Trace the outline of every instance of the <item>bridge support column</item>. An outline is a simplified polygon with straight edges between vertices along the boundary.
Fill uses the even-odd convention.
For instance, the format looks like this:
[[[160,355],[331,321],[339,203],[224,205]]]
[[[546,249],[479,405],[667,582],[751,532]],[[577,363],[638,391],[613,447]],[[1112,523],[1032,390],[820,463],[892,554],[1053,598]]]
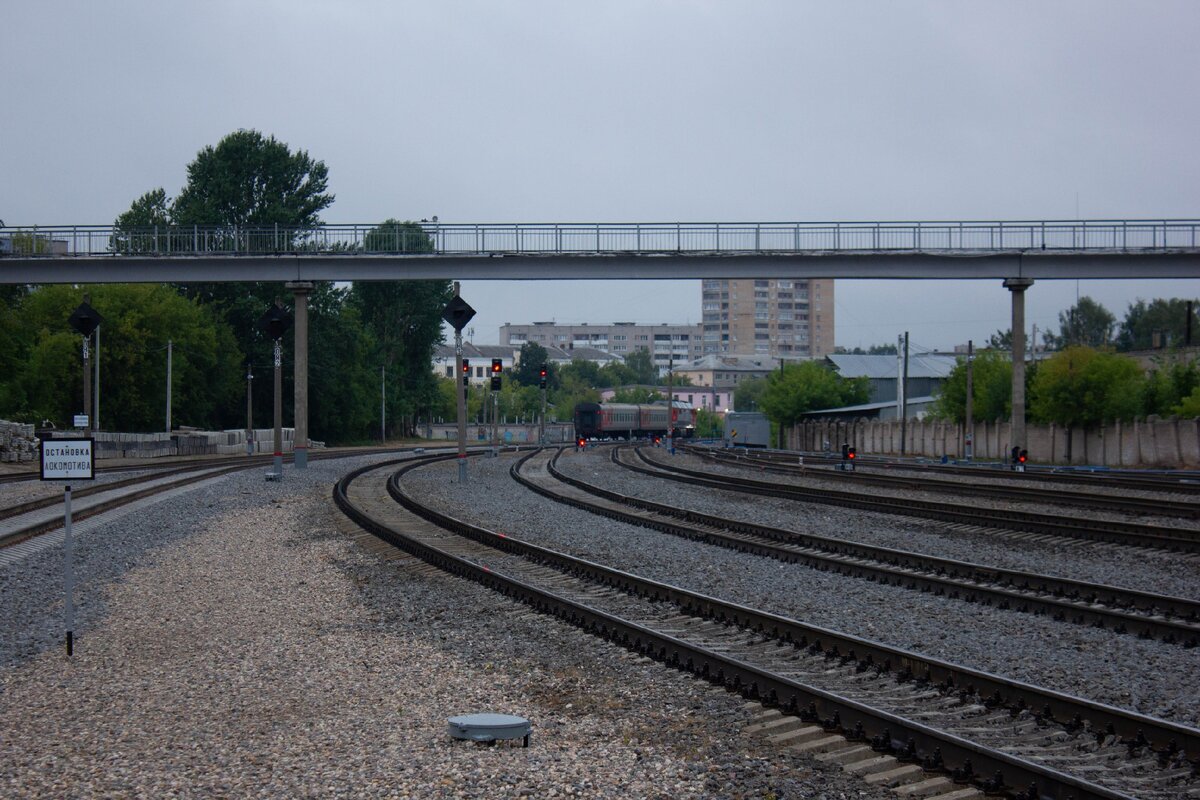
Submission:
[[[1025,313],[1025,292],[1035,281],[1030,278],[1011,278],[1005,280],[1003,284],[1012,293],[1012,323],[1011,327],[1012,355],[1012,386],[1011,435],[1010,448],[1014,446],[1024,448],[1026,444],[1025,407],[1025,346],[1024,335]]]
[[[295,335],[294,346],[294,465],[297,469],[307,469],[308,431],[308,319],[307,298],[313,287],[312,282],[289,282],[284,285],[293,293],[294,299]]]

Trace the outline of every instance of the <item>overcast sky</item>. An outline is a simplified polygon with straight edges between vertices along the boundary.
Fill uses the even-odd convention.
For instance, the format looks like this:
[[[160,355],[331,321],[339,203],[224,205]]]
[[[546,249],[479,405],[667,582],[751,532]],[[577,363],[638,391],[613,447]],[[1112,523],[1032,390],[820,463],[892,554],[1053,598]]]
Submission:
[[[159,186],[176,195],[198,150],[239,128],[257,128],[326,163],[336,201],[322,216],[329,222],[376,222],[391,217],[459,222],[610,222],[1129,218],[1200,217],[1200,101],[1200,2],[802,2],[795,0],[572,2],[283,2],[6,2],[0,33],[0,217],[10,225],[109,223],[143,192]],[[917,346],[943,349],[1009,327],[1009,296],[996,279],[976,282],[838,281],[836,288],[836,343],[850,347],[892,341],[906,329]],[[474,341],[493,344],[503,322],[699,322],[700,282],[560,282],[465,282],[462,295],[477,309]],[[1039,282],[1027,293],[1027,320],[1045,330],[1080,294],[1095,297],[1119,318],[1135,298],[1200,297],[1200,281]]]

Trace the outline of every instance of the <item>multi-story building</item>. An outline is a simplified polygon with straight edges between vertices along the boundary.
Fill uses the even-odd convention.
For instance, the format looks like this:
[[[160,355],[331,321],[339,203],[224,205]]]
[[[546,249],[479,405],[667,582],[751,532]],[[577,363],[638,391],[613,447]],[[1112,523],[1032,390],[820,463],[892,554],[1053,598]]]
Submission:
[[[834,283],[832,279],[705,279],[702,283],[702,354],[732,354],[779,358],[821,357],[834,351]]]
[[[640,349],[649,351],[656,367],[664,373],[672,361],[676,365],[684,364],[702,355],[701,325],[673,325],[669,324],[645,325],[629,322],[617,322],[609,324],[557,324],[553,322],[536,322],[526,325],[514,325],[508,322],[499,329],[500,344],[518,349],[528,340],[547,348],[558,347],[569,351],[584,348],[593,348],[625,358]]]

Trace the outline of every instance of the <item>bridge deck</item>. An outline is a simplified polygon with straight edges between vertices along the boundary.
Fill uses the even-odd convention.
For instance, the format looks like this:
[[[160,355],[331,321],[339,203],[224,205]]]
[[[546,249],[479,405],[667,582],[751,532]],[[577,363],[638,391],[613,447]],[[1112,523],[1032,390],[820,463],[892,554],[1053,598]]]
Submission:
[[[1008,221],[745,223],[410,224],[390,226],[359,224],[329,225],[300,229],[277,226],[165,226],[124,230],[110,226],[34,226],[0,229],[0,282],[150,282],[192,280],[377,280],[403,278],[524,279],[765,277],[917,278],[1200,278],[1200,220]]]

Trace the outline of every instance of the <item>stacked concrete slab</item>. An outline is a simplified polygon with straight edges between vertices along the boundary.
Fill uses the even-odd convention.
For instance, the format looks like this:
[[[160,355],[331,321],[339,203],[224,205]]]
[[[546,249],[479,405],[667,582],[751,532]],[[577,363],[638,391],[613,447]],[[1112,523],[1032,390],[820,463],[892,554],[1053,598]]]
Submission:
[[[32,461],[37,458],[38,448],[38,441],[34,435],[34,426],[26,424],[0,420],[0,462],[13,463]]]

